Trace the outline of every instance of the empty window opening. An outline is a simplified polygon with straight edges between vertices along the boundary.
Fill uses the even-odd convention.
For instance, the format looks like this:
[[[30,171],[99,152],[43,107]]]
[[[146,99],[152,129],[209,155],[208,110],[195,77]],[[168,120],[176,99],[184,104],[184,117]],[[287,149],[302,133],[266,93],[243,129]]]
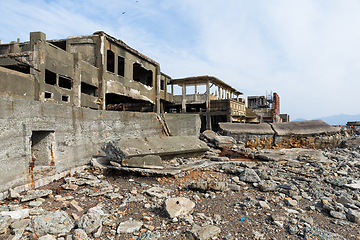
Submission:
[[[45,99],[53,99],[53,93],[51,92],[45,92]]]
[[[123,57],[119,56],[118,59],[118,75],[123,76],[124,78],[125,74],[124,76],[125,64],[125,59]]]
[[[115,55],[111,50],[107,50],[107,71],[114,73],[115,71]]]
[[[69,102],[70,98],[68,95],[62,95],[61,99],[62,97],[62,101],[67,102]]]
[[[6,65],[2,66],[2,67],[13,70],[19,72],[27,74],[30,74],[30,66],[26,65]]]
[[[72,87],[72,80],[70,78],[60,75],[59,76],[59,86],[63,88],[71,89]]]
[[[133,66],[133,80],[137,81],[145,85],[152,87],[153,85],[153,72],[142,67],[141,66],[140,64],[136,63],[134,63]]]
[[[46,69],[45,72],[45,83],[48,84],[52,85],[56,85],[56,73],[50,71]]]
[[[163,80],[161,80],[160,85],[160,90],[164,91],[165,87],[165,81]]]
[[[85,94],[97,97],[98,95],[98,88],[83,82],[81,82],[81,92]]]
[[[31,162],[30,166],[34,167],[41,166],[53,166],[55,165],[54,158],[54,131],[32,131],[31,140]]]
[[[66,41],[58,41],[54,42],[49,42],[53,45],[54,45],[59,48],[65,51],[66,51]]]

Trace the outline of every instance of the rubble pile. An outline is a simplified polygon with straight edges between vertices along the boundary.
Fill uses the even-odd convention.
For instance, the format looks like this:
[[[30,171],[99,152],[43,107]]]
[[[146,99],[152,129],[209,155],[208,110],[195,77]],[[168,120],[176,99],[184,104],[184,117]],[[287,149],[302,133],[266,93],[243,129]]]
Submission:
[[[351,147],[320,150],[308,149],[246,149],[242,143],[234,143],[233,139],[208,135],[201,138],[211,147],[202,158],[183,158],[179,157],[163,162],[164,166],[170,165],[174,167],[189,164],[201,160],[210,163],[191,171],[187,168],[175,177],[159,176],[147,177],[96,164],[87,170],[64,178],[35,190],[20,194],[10,189],[7,198],[0,203],[0,239],[54,239],[59,240],[100,239],[137,239],[141,240],[166,239],[222,239],[226,240],[249,239],[360,239],[360,180],[359,176],[360,160],[360,145],[352,145]]]

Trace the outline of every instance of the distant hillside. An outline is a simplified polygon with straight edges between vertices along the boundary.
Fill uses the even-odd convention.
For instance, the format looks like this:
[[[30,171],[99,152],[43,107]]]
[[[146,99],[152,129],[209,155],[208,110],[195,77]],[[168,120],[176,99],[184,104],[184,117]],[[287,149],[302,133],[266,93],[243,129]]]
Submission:
[[[336,115],[325,117],[318,118],[320,119],[331,125],[346,125],[347,122],[352,121],[360,121],[360,114],[355,115],[341,114],[340,115]],[[292,121],[304,121],[307,119],[299,118],[295,120]]]

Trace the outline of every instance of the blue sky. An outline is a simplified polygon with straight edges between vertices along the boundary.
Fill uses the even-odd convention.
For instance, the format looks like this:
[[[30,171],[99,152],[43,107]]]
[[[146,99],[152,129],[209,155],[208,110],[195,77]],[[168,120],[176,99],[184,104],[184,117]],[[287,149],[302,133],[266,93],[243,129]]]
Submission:
[[[19,38],[23,41],[28,41],[30,31],[41,31],[47,34],[47,39],[67,38],[68,36],[89,35],[96,31],[104,31],[160,63],[162,71],[173,78],[207,75],[215,76],[244,93],[244,98],[253,95],[263,95],[271,91],[279,93],[281,101],[281,112],[290,114],[292,119],[300,118],[311,119],[344,113],[354,115],[360,113],[359,97],[360,85],[360,11],[360,0],[227,0],[101,0],[71,0],[35,0],[31,1],[11,0],[0,1],[0,9],[6,9],[0,16],[0,38],[3,44]]]

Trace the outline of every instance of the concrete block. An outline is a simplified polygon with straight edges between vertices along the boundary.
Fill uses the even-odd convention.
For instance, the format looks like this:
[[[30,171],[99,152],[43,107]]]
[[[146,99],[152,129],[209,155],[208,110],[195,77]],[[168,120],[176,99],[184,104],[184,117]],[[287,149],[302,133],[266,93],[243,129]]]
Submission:
[[[127,159],[123,159],[122,162],[122,166],[131,167],[136,167],[154,169],[163,169],[164,167],[161,160],[161,157],[156,155],[147,155],[145,156],[138,157],[134,157]]]

